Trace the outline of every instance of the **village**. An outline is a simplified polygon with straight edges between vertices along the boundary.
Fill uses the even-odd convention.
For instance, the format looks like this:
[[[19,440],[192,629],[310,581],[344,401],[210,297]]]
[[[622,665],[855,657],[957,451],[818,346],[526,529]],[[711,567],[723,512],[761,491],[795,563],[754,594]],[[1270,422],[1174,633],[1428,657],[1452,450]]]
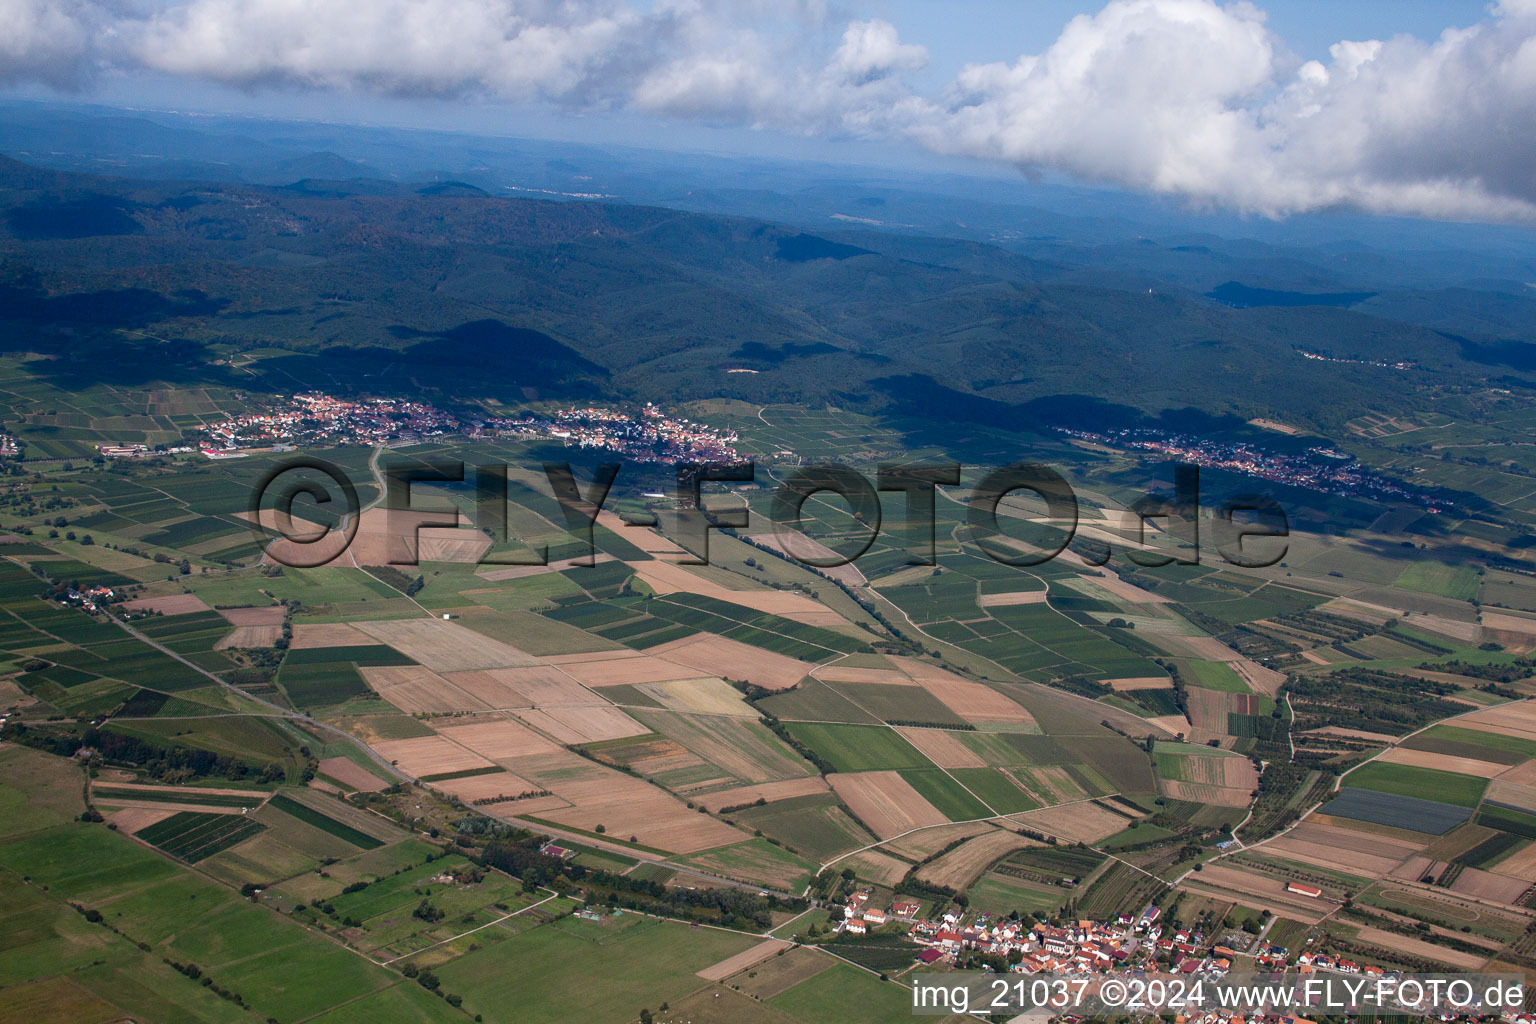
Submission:
[[[648,401],[637,414],[597,405],[557,409],[548,414],[530,413],[515,417],[476,417],[449,413],[426,402],[391,398],[343,399],[321,392],[293,394],[286,409],[227,417],[202,428],[198,449],[211,460],[239,457],[254,451],[287,451],[301,444],[360,444],[399,447],[445,437],[547,439],[575,447],[615,453],[636,462],[738,462],[735,431],[719,430],[689,419],[668,415]],[[100,447],[101,454],[116,458],[152,454],[144,445]]]
[[[885,909],[873,905],[873,890],[865,888],[848,895],[836,932],[858,938],[895,923],[905,926],[904,936],[920,947],[915,956],[917,970],[1001,970],[1024,975],[1108,975],[1112,973],[1161,974],[1210,979],[1238,974],[1332,974],[1370,978],[1396,978],[1401,971],[1305,948],[1290,950],[1257,937],[1246,950],[1233,938],[1230,945],[1189,927],[1165,927],[1160,906],[1148,904],[1139,912],[1120,912],[1112,923],[1083,919],[1060,924],[971,912],[950,904],[934,917],[923,917],[921,901],[897,895]],[[1294,1013],[1214,1012],[1170,1017],[1177,1024],[1311,1024]],[[1300,883],[1289,883],[1287,892],[1305,897],[1318,898],[1322,891]],[[1505,1014],[1501,1019],[1518,1024],[1536,1024],[1536,1013]],[[1445,1015],[1441,1020],[1473,1019]],[[1082,1020],[1066,1014],[1061,1020]]]
[[[1235,472],[1281,484],[1341,497],[1362,497],[1375,500],[1406,501],[1426,507],[1429,512],[1439,512],[1443,503],[1400,483],[1370,472],[1351,455],[1332,448],[1316,446],[1299,455],[1266,451],[1245,442],[1224,442],[1142,428],[1097,432],[1062,427],[1056,429],[1066,436],[1108,447],[1150,452],[1189,464]]]

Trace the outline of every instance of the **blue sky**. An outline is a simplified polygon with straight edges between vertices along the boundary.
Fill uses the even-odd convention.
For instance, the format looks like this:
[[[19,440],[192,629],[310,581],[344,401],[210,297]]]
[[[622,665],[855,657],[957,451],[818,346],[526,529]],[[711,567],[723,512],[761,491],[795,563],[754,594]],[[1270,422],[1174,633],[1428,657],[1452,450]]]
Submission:
[[[326,0],[295,19],[291,0],[185,0],[127,5],[113,0],[0,0],[0,87],[28,94],[59,92],[112,104],[456,128],[505,134],[827,160],[900,163],[1070,178],[1264,216],[1342,208],[1385,214],[1536,223],[1536,77],[1527,65],[1536,44],[1536,0],[1101,0],[510,0]]]

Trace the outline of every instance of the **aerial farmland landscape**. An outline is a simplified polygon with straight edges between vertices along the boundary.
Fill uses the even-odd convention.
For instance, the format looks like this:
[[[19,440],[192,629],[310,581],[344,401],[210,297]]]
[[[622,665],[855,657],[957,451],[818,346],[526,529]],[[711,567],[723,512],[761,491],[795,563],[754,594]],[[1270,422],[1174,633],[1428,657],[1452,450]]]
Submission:
[[[1,0],[0,169],[0,1022],[879,1024],[912,1018],[1277,1024],[1360,1019],[1336,1004],[987,1006],[958,1001],[965,985],[1079,979],[1100,999],[1121,980],[1536,978],[1536,240],[1530,4],[1362,4],[1350,15],[1197,0],[1111,0],[1107,5],[899,4],[850,8],[420,0],[299,11],[263,0],[125,5]],[[1536,1021],[1489,996],[1436,1019]]]

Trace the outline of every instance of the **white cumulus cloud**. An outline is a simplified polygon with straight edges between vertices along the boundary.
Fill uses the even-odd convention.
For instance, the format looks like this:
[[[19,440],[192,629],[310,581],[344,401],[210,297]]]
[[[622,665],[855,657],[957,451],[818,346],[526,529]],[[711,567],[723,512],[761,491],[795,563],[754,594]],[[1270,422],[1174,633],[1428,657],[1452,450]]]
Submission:
[[[924,94],[909,83],[930,59],[920,40],[903,39],[890,21],[858,16],[854,0],[526,0],[0,0],[0,82],[33,80],[66,87],[96,72],[145,70],[248,88],[274,86],[436,97],[472,95],[575,109],[602,108],[811,134],[911,139],[935,151],[1042,169],[1268,216],[1336,207],[1431,217],[1536,220],[1536,0],[1500,0],[1476,24],[1448,29],[1437,38],[1340,41],[1325,60],[1300,61],[1268,27],[1262,9],[1244,0],[1111,0],[1097,13],[1074,17],[1048,47],[1010,61],[966,66],[947,87]]]

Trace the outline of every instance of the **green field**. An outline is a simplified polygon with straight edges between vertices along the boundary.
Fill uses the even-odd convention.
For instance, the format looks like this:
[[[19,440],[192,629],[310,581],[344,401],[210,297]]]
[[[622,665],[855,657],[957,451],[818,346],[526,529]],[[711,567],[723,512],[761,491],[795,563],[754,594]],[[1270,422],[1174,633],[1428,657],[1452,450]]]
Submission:
[[[1234,693],[1249,693],[1250,689],[1238,674],[1227,663],[1211,661],[1191,660],[1185,663],[1193,677],[1189,682],[1205,688]]]
[[[1477,572],[1468,566],[1454,566],[1429,560],[1418,560],[1406,568],[1396,579],[1395,586],[1461,601],[1469,600],[1477,596],[1481,580]]]
[[[897,733],[889,728],[851,725],[834,725],[818,723],[788,722],[784,726],[795,739],[811,749],[840,772],[933,767],[922,754]]]
[[[361,849],[373,849],[383,845],[382,841],[295,800],[283,794],[277,794],[270,800],[270,806]]]
[[[990,809],[967,790],[949,774],[938,768],[916,770],[904,770],[899,773],[914,789],[950,820],[959,821],[990,817],[1001,811]]]
[[[639,1009],[677,1001],[705,985],[695,972],[745,950],[758,941],[755,937],[626,915],[597,922],[571,918],[530,930],[473,952],[435,969],[447,989],[464,995],[464,1010],[493,1020],[504,1019],[505,1009],[515,1006],[519,1024],[567,1024],[574,1020],[623,1022],[638,1016]]]
[[[193,812],[180,812],[140,831],[137,837],[188,863],[194,863],[238,844],[262,831],[264,825],[240,815]]]
[[[1431,800],[1466,807],[1476,807],[1489,783],[1485,779],[1438,770],[1372,761],[1351,772],[1345,779],[1345,786]]]

